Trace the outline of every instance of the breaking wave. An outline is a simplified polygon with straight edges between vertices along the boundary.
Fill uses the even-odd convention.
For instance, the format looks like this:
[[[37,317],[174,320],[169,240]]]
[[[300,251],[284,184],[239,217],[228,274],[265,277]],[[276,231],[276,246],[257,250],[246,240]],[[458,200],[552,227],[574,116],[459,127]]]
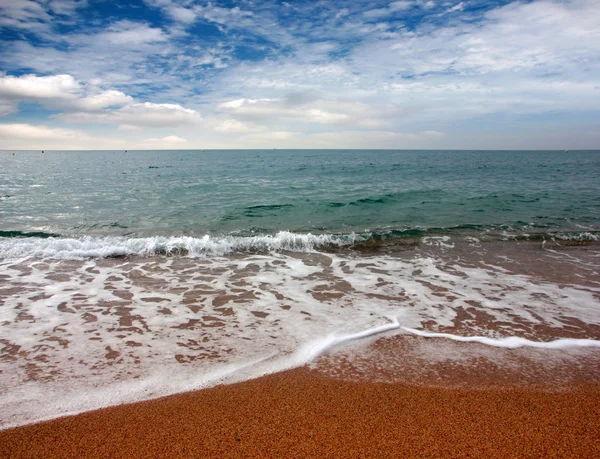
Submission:
[[[232,236],[217,237],[208,235],[198,238],[185,236],[177,237],[158,236],[143,238],[109,237],[59,238],[48,237],[44,238],[35,237],[19,238],[0,238],[0,257],[17,259],[27,257],[68,259],[123,257],[127,256],[180,255],[192,257],[213,256],[221,256],[237,252],[256,252],[289,251],[301,252],[312,251],[319,247],[351,246],[357,238],[354,234],[338,236],[327,234],[320,235],[306,234],[297,234],[283,231],[273,235],[262,235],[250,237]]]
[[[450,228],[410,229],[355,233],[329,234],[296,233],[288,231],[281,231],[275,234],[262,234],[250,236],[230,235],[205,235],[201,237],[183,236],[158,236],[146,237],[102,236],[63,237],[52,233],[9,231],[0,232],[0,259],[19,259],[28,257],[58,259],[113,258],[132,256],[186,256],[191,258],[229,255],[236,253],[297,252],[353,250],[359,252],[412,248],[428,242],[433,236],[449,241],[449,236],[468,239],[471,235],[485,236],[486,240],[509,240],[552,241],[558,245],[586,245],[600,241],[600,232],[591,231],[582,232],[526,233],[507,234],[506,230],[493,232],[489,229],[472,225]]]

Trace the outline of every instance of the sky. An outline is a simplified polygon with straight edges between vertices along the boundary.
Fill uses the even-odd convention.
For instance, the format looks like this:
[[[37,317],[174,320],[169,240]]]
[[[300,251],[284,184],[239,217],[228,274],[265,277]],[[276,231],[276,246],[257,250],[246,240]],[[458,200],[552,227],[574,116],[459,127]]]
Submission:
[[[600,149],[600,0],[518,1],[496,0],[404,0],[394,1],[348,0],[237,0],[223,1],[163,0],[117,1],[109,0],[0,0],[0,149],[212,149],[216,148],[531,149]]]

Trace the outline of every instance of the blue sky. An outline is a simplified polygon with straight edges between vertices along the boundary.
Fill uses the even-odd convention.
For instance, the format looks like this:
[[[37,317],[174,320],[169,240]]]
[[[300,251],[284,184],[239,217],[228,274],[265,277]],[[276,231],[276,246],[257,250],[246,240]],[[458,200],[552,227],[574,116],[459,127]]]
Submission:
[[[531,1],[445,0],[353,1],[237,1],[145,0],[126,2],[95,0],[0,0],[0,148],[32,149],[285,148],[422,148],[553,149],[600,148],[600,0]]]

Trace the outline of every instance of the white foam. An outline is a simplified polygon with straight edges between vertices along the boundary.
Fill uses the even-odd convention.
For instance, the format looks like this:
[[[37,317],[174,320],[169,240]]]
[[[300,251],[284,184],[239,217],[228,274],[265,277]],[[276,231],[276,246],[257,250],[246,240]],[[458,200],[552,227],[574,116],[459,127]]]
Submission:
[[[329,234],[299,234],[286,231],[281,231],[274,235],[263,235],[247,237],[239,236],[229,236],[217,237],[208,235],[198,238],[185,236],[177,237],[164,237],[160,236],[144,238],[106,237],[62,238],[0,238],[0,258],[9,259],[21,259],[25,257],[53,259],[73,259],[114,257],[131,255],[150,256],[159,253],[170,254],[184,252],[190,257],[221,256],[235,252],[270,251],[294,251],[303,252],[312,251],[317,247],[328,245],[341,246],[353,244],[358,237],[354,234],[340,236]]]
[[[442,249],[449,249],[454,248],[454,244],[451,240],[449,236],[426,236],[422,238],[423,244],[430,246],[434,246],[438,247]]]
[[[481,247],[481,243],[480,239],[477,238],[472,236],[466,236],[465,239],[468,242],[469,246],[476,247]]]
[[[312,361],[327,351],[342,344],[381,334],[399,328],[399,323],[391,318],[392,322],[354,333],[346,334],[333,333],[325,337],[306,342],[290,355],[282,357],[275,353],[246,362],[224,365],[207,373],[198,374],[174,369],[173,374],[177,373],[178,377],[165,378],[165,374],[152,376],[136,381],[118,381],[106,386],[75,385],[66,391],[60,386],[52,386],[42,389],[39,384],[31,383],[14,388],[11,399],[2,400],[5,410],[11,414],[0,422],[0,430],[17,426],[33,421],[39,422],[62,416],[74,415],[87,411],[134,401],[150,400],[169,395],[211,387],[220,384],[225,384],[248,380],[302,366]],[[44,402],[40,405],[41,398]]]
[[[270,253],[230,257],[102,259],[74,260],[37,259],[0,261],[1,285],[0,332],[4,346],[0,363],[0,396],[1,426],[8,427],[120,403],[139,401],[226,382],[241,381],[307,363],[333,347],[352,341],[397,331],[400,325],[413,330],[432,327],[452,327],[460,317],[461,330],[482,338],[495,338],[491,329],[466,313],[477,309],[504,334],[534,341],[536,325],[559,328],[578,322],[600,325],[600,289],[536,282],[530,277],[512,274],[491,264],[475,268],[431,258],[400,259],[386,256],[356,257],[317,253]]]
[[[415,335],[428,338],[442,338],[465,343],[480,343],[485,345],[512,349],[524,347],[529,347],[547,349],[564,349],[576,347],[600,347],[600,340],[563,338],[546,342],[529,340],[524,338],[515,336],[499,338],[491,338],[483,336],[463,336],[446,333],[427,332],[406,327],[401,327],[401,329]]]
[[[396,318],[390,318],[390,323],[374,327],[369,329],[354,333],[346,334],[341,334],[333,333],[326,337],[309,342],[303,345],[288,359],[284,362],[282,367],[277,368],[277,372],[303,365],[310,362],[334,347],[350,342],[381,334],[390,331],[398,329],[400,325]]]
[[[558,233],[554,234],[553,240],[557,239],[561,240],[578,241],[598,241],[600,238],[600,234],[596,233],[586,232],[579,233]]]

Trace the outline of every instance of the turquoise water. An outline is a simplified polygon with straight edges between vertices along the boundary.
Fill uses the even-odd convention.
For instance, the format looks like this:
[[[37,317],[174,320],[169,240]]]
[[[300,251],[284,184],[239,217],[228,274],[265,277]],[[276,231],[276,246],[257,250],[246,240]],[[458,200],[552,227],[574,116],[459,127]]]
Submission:
[[[252,150],[221,151],[90,151],[2,152],[2,169],[0,173],[0,235],[7,237],[53,235],[67,237],[100,236],[144,237],[167,236],[217,237],[274,235],[283,230],[293,233],[332,234],[342,238],[353,233],[363,238],[400,238],[417,235],[462,230],[487,234],[548,235],[559,233],[572,237],[594,237],[600,226],[600,151],[510,151]]]

